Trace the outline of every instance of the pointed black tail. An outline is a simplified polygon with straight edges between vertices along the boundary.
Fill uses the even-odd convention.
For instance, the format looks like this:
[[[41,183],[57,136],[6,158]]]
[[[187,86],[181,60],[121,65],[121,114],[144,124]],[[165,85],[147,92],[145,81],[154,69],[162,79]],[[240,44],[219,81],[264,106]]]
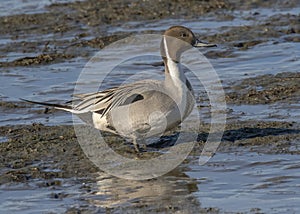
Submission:
[[[36,104],[47,106],[52,107],[59,109],[68,111],[72,111],[72,107],[68,105],[54,104],[50,103],[42,102],[33,101],[20,98],[20,100],[31,103]]]

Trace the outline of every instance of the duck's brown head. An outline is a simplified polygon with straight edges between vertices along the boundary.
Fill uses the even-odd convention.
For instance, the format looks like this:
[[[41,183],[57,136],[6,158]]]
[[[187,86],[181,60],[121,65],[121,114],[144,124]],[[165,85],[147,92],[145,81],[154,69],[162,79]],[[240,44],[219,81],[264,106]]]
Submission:
[[[212,47],[216,46],[215,44],[205,43],[200,41],[194,34],[190,29],[183,26],[172,26],[164,32],[162,41],[161,42],[161,54],[163,58],[169,58],[173,60],[173,61],[177,61],[179,62],[181,54],[192,47]]]

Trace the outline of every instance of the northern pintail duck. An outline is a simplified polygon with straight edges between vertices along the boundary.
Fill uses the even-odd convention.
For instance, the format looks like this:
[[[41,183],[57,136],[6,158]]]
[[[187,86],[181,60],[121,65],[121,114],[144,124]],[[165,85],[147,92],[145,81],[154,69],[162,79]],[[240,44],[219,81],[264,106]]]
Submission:
[[[163,35],[160,47],[165,69],[165,81],[147,79],[93,93],[74,95],[76,103],[75,105],[64,105],[24,100],[32,103],[50,106],[59,109],[71,112],[79,116],[79,118],[86,118],[86,115],[90,116],[90,120],[93,126],[97,129],[113,133],[132,140],[132,142],[137,152],[139,151],[137,140],[152,136],[158,135],[177,127],[191,112],[195,103],[193,95],[193,90],[180,65],[180,57],[182,53],[192,47],[210,47],[216,45],[200,42],[191,30],[182,26],[173,26],[166,30]]]

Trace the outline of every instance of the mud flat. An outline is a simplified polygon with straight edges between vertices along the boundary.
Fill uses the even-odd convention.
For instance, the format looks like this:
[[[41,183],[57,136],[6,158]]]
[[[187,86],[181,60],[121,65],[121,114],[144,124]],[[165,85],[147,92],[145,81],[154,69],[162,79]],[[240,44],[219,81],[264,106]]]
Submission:
[[[120,213],[158,212],[206,213],[241,212],[249,213],[272,212],[297,212],[300,196],[294,189],[299,187],[299,172],[300,112],[300,77],[298,64],[299,56],[289,60],[280,72],[255,75],[244,73],[236,80],[227,80],[223,82],[226,95],[228,119],[221,143],[215,155],[207,165],[200,169],[195,163],[204,145],[210,125],[205,122],[198,132],[199,140],[187,160],[167,175],[148,181],[128,181],[112,177],[99,170],[85,155],[81,149],[72,125],[52,125],[34,122],[36,118],[62,116],[60,111],[30,105],[7,96],[5,91],[0,91],[0,116],[5,119],[0,128],[0,197],[3,202],[0,206],[0,211],[10,210],[21,213],[27,208],[46,213],[99,213],[103,212]],[[113,1],[107,2],[92,0],[78,2],[48,5],[46,13],[20,14],[0,17],[0,74],[4,77],[16,78],[20,75],[32,75],[30,69],[55,69],[65,63],[70,64],[79,59],[84,63],[97,51],[111,43],[132,34],[139,33],[161,33],[163,29],[155,24],[164,21],[172,26],[174,21],[197,23],[198,17],[205,16],[204,22],[210,24],[211,19],[231,23],[245,11],[244,21],[248,23],[221,27],[217,31],[207,28],[208,33],[198,32],[204,40],[220,44],[220,49],[209,50],[204,54],[209,58],[226,60],[236,58],[262,45],[275,46],[281,43],[286,43],[296,46],[300,40],[300,12],[272,14],[273,1],[180,1],[144,1],[140,3],[129,1]],[[132,146],[120,138],[106,133],[106,140],[112,148],[130,158],[137,158]],[[140,158],[149,159],[159,154],[157,150],[168,149],[168,144],[156,145],[141,154]],[[277,1],[276,7],[288,11],[299,7],[299,2],[295,1]],[[32,124],[21,124],[17,121],[10,122],[9,117],[31,114]],[[229,204],[233,204],[245,194],[245,201],[241,201],[241,206],[248,207],[244,210],[237,205],[227,206],[216,199],[221,197]],[[269,203],[261,204],[256,199],[263,197]],[[150,30],[140,27],[146,23]],[[232,178],[241,178],[235,180],[235,184],[230,183]],[[217,177],[224,177],[223,184]],[[284,201],[280,194],[291,201]],[[285,70],[292,67],[293,72]],[[226,181],[226,172],[230,175]],[[264,10],[270,11],[265,15]]]
[[[26,189],[28,185],[35,188],[47,188],[49,193],[48,197],[58,200],[68,200],[78,197],[79,193],[81,200],[64,207],[67,213],[85,212],[92,213],[96,210],[101,211],[109,209],[112,213],[121,211],[128,212],[142,210],[153,212],[172,212],[173,210],[198,211],[210,213],[218,213],[223,207],[202,207],[193,196],[187,205],[183,195],[190,195],[187,186],[197,189],[198,181],[191,179],[181,172],[182,168],[191,167],[201,152],[208,133],[209,124],[204,124],[199,133],[199,140],[187,161],[174,171],[156,180],[134,183],[138,185],[142,185],[141,189],[149,191],[149,185],[160,185],[161,180],[168,181],[175,179],[185,180],[181,187],[184,191],[179,199],[178,204],[169,203],[157,205],[155,193],[147,193],[145,197],[142,193],[133,194],[132,197],[138,197],[141,203],[128,205],[122,204],[128,200],[128,192],[122,190],[126,185],[121,180],[107,175],[100,170],[86,157],[77,141],[73,126],[48,126],[41,124],[34,124],[30,125],[6,126],[0,127],[0,135],[1,171],[0,184],[4,187],[8,188],[17,184]],[[271,156],[291,155],[296,158],[299,154],[300,126],[298,120],[286,122],[284,118],[276,121],[248,120],[238,120],[235,114],[229,111],[229,119],[220,145],[215,156],[224,154],[255,153],[255,154]],[[227,95],[229,102],[236,100],[231,98],[238,93],[241,98],[238,103],[250,103],[254,105],[259,102],[267,102],[261,92],[248,97],[249,93],[254,94],[249,87],[245,88],[252,81],[263,84],[270,80],[270,84],[266,84],[265,94],[269,96],[269,87],[277,87],[276,78],[281,75],[285,76],[280,81],[281,87],[285,86],[271,102],[287,102],[286,108],[292,103],[297,102],[299,90],[290,90],[300,84],[293,84],[299,80],[296,76],[283,73],[275,76],[260,76],[243,80],[231,88]],[[106,142],[114,149],[124,156],[131,158],[137,158],[132,146],[116,136],[106,135]],[[109,180],[108,192],[112,191],[110,188],[121,192],[113,194],[119,197],[124,197],[123,201],[117,201],[110,199],[106,199],[108,204],[104,203],[101,198],[97,198],[98,194],[105,194],[94,185],[95,181],[105,186]],[[148,147],[148,152],[143,153],[139,158],[144,159],[150,159],[159,153],[151,153],[151,151],[165,149],[169,147],[162,145],[157,147],[157,143],[155,148]],[[71,187],[66,187],[72,181],[73,189],[75,185],[79,186],[80,193],[68,192]],[[260,158],[249,162],[250,166],[257,162],[258,166],[265,158]],[[171,189],[163,196],[159,194],[159,197],[171,197],[175,190]],[[279,178],[274,176],[269,182],[276,184]],[[128,183],[127,188],[136,191],[136,186]],[[16,109],[15,104],[1,107]],[[246,171],[254,169],[245,165],[242,169]],[[144,200],[147,194],[151,194],[150,201]],[[226,167],[232,167],[230,163]],[[293,165],[288,167],[300,167]],[[268,188],[267,185],[260,188]],[[116,203],[113,207],[110,203]],[[254,205],[253,210],[257,209]],[[191,209],[191,200],[193,205]],[[268,164],[272,165],[272,161]]]

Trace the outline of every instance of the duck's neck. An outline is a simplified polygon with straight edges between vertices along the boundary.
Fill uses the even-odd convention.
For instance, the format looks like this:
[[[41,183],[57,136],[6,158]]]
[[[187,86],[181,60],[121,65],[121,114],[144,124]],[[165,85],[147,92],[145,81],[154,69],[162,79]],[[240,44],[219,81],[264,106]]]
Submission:
[[[181,88],[183,83],[184,86],[186,82],[186,78],[183,71],[182,72],[181,64],[178,62],[171,60],[173,59],[168,58],[164,58],[165,70],[165,81],[170,82],[170,81],[176,86]]]
[[[174,53],[174,50],[173,52],[171,47],[170,49],[166,37],[163,37],[162,43],[163,53],[163,57],[165,68],[165,82],[167,86],[174,87],[182,93],[184,93],[182,90],[187,87],[186,86],[186,78],[183,71],[182,70],[180,62],[179,63],[180,58],[180,54],[178,53]]]
[[[172,98],[176,103],[181,113],[181,119],[185,119],[184,118],[189,110],[189,93],[192,92],[192,88],[183,71],[180,61],[181,51],[177,48],[168,48],[171,46],[166,43],[168,42],[165,36],[162,41],[162,56],[164,61],[165,69],[165,86],[168,91],[172,97]]]
[[[176,103],[181,113],[180,114],[182,120],[185,116],[185,114],[187,107],[187,97],[188,89],[186,84],[187,80],[181,68],[181,64],[172,60],[173,59],[166,59],[168,58],[164,59],[165,67],[165,85],[167,90],[169,94]]]
[[[165,85],[167,90],[169,94],[176,103],[181,113],[181,115],[180,113],[182,120],[185,116],[185,113],[188,105],[187,104],[187,99],[188,89],[186,84],[187,80],[181,68],[181,67],[180,63],[176,62],[171,59],[165,59]]]

